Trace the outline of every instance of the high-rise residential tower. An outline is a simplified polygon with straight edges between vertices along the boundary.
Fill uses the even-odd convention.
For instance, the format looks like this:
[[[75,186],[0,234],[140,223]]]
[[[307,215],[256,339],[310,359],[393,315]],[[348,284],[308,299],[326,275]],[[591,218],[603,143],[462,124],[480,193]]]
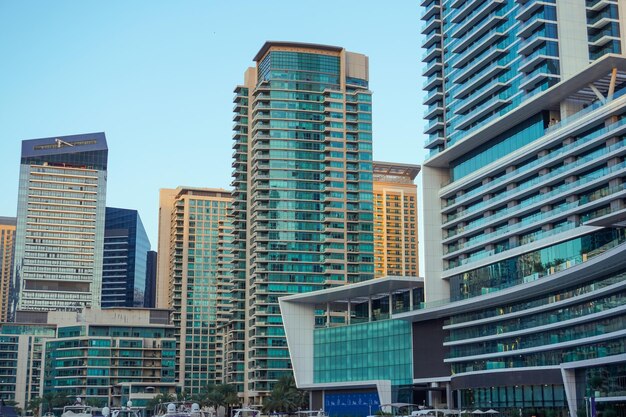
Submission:
[[[15,260],[11,300],[12,310],[41,310],[74,309],[80,306],[98,307],[100,303],[101,288],[107,166],[108,151],[104,132],[23,141],[19,184]]]
[[[553,407],[566,401],[571,414],[595,391],[590,381],[597,376],[608,379],[607,369],[620,375],[626,372],[623,301],[626,266],[626,96],[626,2],[609,0],[517,0],[423,0],[423,32],[427,148],[431,151],[422,167],[423,203],[420,208],[420,266],[427,302],[453,302],[445,327],[447,355],[444,361],[451,366],[452,382],[464,407]],[[550,396],[541,393],[541,384],[551,380]]]
[[[150,248],[150,243],[137,210],[106,207],[104,243],[103,268],[101,307],[145,307],[145,295],[148,260],[148,252]]]
[[[222,382],[222,355],[221,338],[218,334],[218,287],[218,252],[219,232],[227,218],[231,200],[231,192],[221,189],[179,187],[175,189],[162,189],[160,193],[159,224],[159,256],[157,276],[158,307],[170,308],[176,330],[177,350],[177,379],[189,393],[198,393],[203,386]]]
[[[235,337],[244,338],[242,395],[252,404],[259,404],[280,376],[292,373],[277,300],[282,295],[309,291],[373,278],[372,138],[371,125],[371,93],[368,88],[368,57],[338,47],[287,42],[266,42],[255,57],[256,66],[246,71],[243,84],[235,88],[233,200],[234,229],[233,280],[245,284],[245,311],[239,311],[245,327]]]
[[[373,167],[374,173],[373,181],[374,211],[374,249],[375,277],[392,276],[418,276],[417,199],[417,187],[414,182],[416,176],[420,169],[419,165],[415,165],[374,161]]]
[[[9,297],[11,285],[11,279],[13,272],[13,265],[15,244],[16,218],[12,217],[0,217],[0,322],[7,322],[9,314]]]

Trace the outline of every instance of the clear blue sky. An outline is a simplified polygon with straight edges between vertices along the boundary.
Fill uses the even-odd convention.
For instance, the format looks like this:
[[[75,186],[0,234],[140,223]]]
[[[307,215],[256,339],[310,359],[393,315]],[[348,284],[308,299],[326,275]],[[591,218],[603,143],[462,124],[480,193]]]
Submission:
[[[105,131],[109,147],[107,206],[138,209],[154,249],[157,243],[158,189],[183,185],[230,188],[233,88],[242,81],[244,69],[253,64],[252,58],[266,40],[283,40],[335,45],[370,56],[370,87],[374,93],[374,158],[378,160],[421,164],[423,153],[419,27],[418,0],[320,0],[313,2],[285,1],[147,1],[70,1],[0,0],[0,216],[12,216],[16,213],[20,144],[25,139]]]

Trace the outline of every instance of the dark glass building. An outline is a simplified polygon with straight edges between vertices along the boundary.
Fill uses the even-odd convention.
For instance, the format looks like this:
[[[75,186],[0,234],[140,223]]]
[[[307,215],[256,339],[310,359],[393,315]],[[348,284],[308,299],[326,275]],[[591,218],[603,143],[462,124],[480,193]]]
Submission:
[[[154,308],[156,304],[156,282],[157,260],[157,251],[148,251],[147,254],[146,279],[145,288],[144,303],[144,307],[149,308]]]
[[[106,212],[104,242],[102,295],[101,303],[102,307],[144,307],[147,271],[147,260],[150,243],[137,210],[114,208],[107,207]]]

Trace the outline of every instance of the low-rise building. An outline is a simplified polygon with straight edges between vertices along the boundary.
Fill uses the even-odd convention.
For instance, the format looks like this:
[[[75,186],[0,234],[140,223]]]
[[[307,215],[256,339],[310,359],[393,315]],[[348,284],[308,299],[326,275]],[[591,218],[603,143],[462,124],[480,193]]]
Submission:
[[[47,324],[0,323],[0,398],[7,403],[15,402],[17,407],[24,409],[31,399],[41,396],[42,368],[46,341],[54,338],[56,334],[56,326]]]
[[[176,344],[174,333],[174,327],[169,320],[169,310],[163,309],[114,308],[102,310],[93,310],[87,309],[82,312],[48,312],[48,321],[58,324],[57,337],[46,342],[46,348],[43,392],[54,391],[62,391],[72,396],[91,399],[92,404],[118,406],[123,404],[124,387],[132,384],[152,386],[154,395],[160,392],[170,392],[176,388],[175,376]],[[147,398],[138,398],[134,405],[139,406],[145,405]],[[166,383],[165,387],[159,383]]]

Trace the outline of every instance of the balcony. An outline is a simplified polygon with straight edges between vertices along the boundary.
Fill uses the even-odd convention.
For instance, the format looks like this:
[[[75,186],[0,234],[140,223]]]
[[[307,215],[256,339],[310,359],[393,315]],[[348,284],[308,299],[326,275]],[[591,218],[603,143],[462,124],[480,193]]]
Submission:
[[[441,72],[442,68],[442,64],[440,60],[438,59],[428,63],[425,69],[423,70],[422,75],[428,77],[432,75],[436,72]]]
[[[456,110],[459,113],[463,113],[467,111],[481,101],[494,94],[498,92],[509,85],[508,83],[497,81],[499,82],[489,83],[482,88],[476,91],[471,92],[471,94],[465,100]]]
[[[491,48],[487,50],[481,55],[473,60],[468,67],[461,70],[457,70],[454,72],[459,74],[457,76],[454,80],[455,84],[460,84],[469,79],[476,77],[476,74],[483,70],[484,67],[489,66],[496,59],[501,55],[507,51],[497,46]]]
[[[439,133],[435,135],[430,135],[426,142],[425,141],[424,147],[428,149],[432,149],[444,144],[445,140],[444,136],[440,133]]]
[[[466,21],[471,20],[475,21],[478,16],[478,20],[483,17],[493,10],[498,7],[502,4],[504,4],[504,0],[493,0],[488,2],[480,2],[474,1],[466,2],[451,19],[452,23],[461,23],[465,18]]]
[[[425,49],[430,47],[436,44],[436,45],[440,45],[441,41],[441,34],[436,30],[435,30],[429,34],[425,35],[424,40],[421,46]]]
[[[539,50],[531,55],[521,60],[518,67],[520,72],[528,73],[532,71],[536,67],[542,64],[547,61],[559,61],[558,57],[547,54],[544,50]]]
[[[442,51],[440,45],[441,44],[435,44],[427,49],[425,53],[422,56],[422,62],[427,62],[432,60],[438,57],[441,57]]]
[[[560,79],[560,75],[550,73],[547,69],[539,68],[528,74],[524,77],[520,85],[520,88],[529,91],[531,90],[538,84],[549,78],[557,80]]]
[[[567,177],[590,167],[599,162],[597,154],[589,158],[584,158],[574,163],[566,165],[546,175],[537,178],[531,182],[525,183],[523,188],[516,188],[500,194],[495,198],[483,201],[463,211],[450,216],[443,227],[448,228],[462,219],[476,213],[488,210],[498,204],[520,198],[532,192],[551,183],[555,183]],[[514,211],[522,208],[533,209],[564,198],[568,195],[579,193],[608,181],[609,177],[592,178],[582,178],[573,182],[561,185],[546,193],[539,194],[532,198],[524,200],[524,204],[520,207],[513,207]],[[607,176],[616,177],[623,174],[626,167],[626,161],[605,169]],[[510,210],[508,214],[500,213],[492,216],[486,217],[484,221],[477,222],[473,227],[484,227],[486,223],[504,218],[510,217],[514,214]],[[617,153],[624,153],[626,141],[619,142],[621,148]],[[537,203],[542,203],[537,206],[532,206]]]
[[[502,71],[510,67],[510,63],[498,63],[495,65],[489,66],[477,74],[472,75],[471,78],[467,79],[464,86],[455,92],[455,97],[463,97],[471,93],[476,88],[497,75]]]
[[[533,1],[528,3],[519,9],[516,18],[517,20],[524,21],[531,17],[533,13],[545,5],[550,5],[554,6],[554,3],[547,2],[541,1]]]
[[[436,89],[429,91],[425,99],[424,98],[424,103],[425,105],[429,105],[442,100],[443,96],[443,93],[441,88],[436,88]]]
[[[420,32],[422,34],[426,34],[431,31],[437,28],[441,28],[441,19],[440,19],[438,14],[433,14],[427,21],[422,24]]]
[[[441,114],[443,114],[443,106],[442,102],[437,102],[428,106],[427,110],[425,111],[423,115],[424,119],[431,119]]]
[[[444,127],[444,122],[442,117],[438,117],[438,118],[430,120],[426,127],[424,129],[424,133],[427,134],[431,134],[443,129]]]
[[[529,38],[521,42],[518,47],[518,54],[524,55],[528,52],[532,51],[541,44],[549,40],[556,42],[557,40],[545,35],[544,31],[540,31],[535,33]]]
[[[475,10],[470,14],[455,28],[456,30],[450,35],[454,38],[460,38],[467,32],[479,23],[493,11],[503,4],[504,4],[504,0],[491,0],[483,3],[482,2],[482,6]],[[481,2],[470,2],[473,4]]]
[[[479,42],[471,48],[460,54],[458,60],[453,63],[453,68],[461,68],[465,65],[471,61],[477,56],[481,54],[492,45],[500,40],[506,33],[506,31],[500,30],[498,29],[490,31],[489,34],[484,37],[484,39]]]
[[[433,15],[438,14],[440,14],[440,10],[441,10],[439,3],[439,1],[432,1],[426,5],[422,4],[425,8],[422,16],[421,17],[422,20],[426,20],[430,19]]]
[[[495,14],[488,17],[480,26],[474,27],[455,45],[452,52],[456,53],[460,53],[462,52],[494,27],[503,21],[506,17]]]
[[[422,87],[424,91],[425,90],[431,90],[442,85],[443,81],[441,74],[441,72],[437,72],[428,77],[428,78],[424,83]]]
[[[457,129],[463,129],[469,126],[474,123],[503,106],[510,103],[512,101],[508,98],[501,98],[496,96],[491,99],[485,103],[478,107],[472,110],[467,114],[462,117],[457,125]]]

